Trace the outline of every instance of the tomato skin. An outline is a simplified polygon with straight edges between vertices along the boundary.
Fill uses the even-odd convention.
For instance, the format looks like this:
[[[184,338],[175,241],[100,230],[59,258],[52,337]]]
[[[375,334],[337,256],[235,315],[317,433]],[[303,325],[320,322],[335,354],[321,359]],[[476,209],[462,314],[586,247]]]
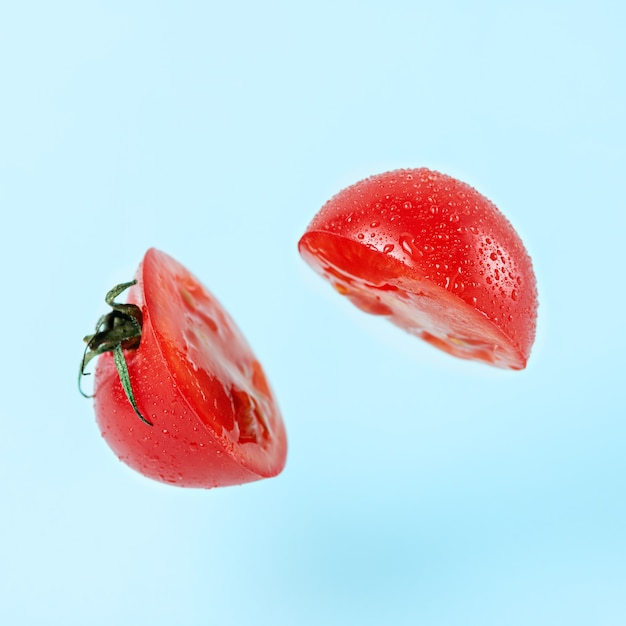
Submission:
[[[96,419],[104,439],[122,461],[148,478],[178,486],[207,488],[241,484],[277,475],[284,468],[287,448],[286,433],[278,407],[260,365],[234,322],[213,296],[181,265],[160,251],[149,249],[137,273],[137,284],[129,291],[128,302],[140,306],[143,316],[141,343],[138,349],[125,351],[131,385],[139,411],[154,425],[150,427],[139,419],[124,392],[111,353],[100,355],[95,374],[95,405]]]
[[[357,306],[367,312],[388,317],[393,323],[457,357],[478,360],[501,368],[524,369],[535,337],[537,302],[536,282],[530,258],[519,237],[507,219],[490,201],[468,185],[449,176],[423,168],[388,172],[365,179],[343,190],[326,203],[307,228],[298,245],[304,259]]]

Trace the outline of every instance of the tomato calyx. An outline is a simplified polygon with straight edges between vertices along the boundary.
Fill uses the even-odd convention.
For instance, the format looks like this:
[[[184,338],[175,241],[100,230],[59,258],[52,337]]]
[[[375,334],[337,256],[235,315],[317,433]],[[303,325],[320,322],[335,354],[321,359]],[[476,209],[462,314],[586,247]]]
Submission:
[[[106,294],[105,301],[113,310],[99,318],[94,334],[83,337],[86,344],[79,372],[78,385],[80,393],[85,397],[92,397],[83,392],[81,385],[82,377],[91,374],[84,370],[92,359],[106,352],[112,352],[115,365],[124,391],[132,407],[137,415],[146,425],[154,425],[143,416],[137,407],[123,350],[136,350],[140,345],[143,321],[143,316],[141,310],[136,304],[115,303],[115,298],[131,286],[135,285],[137,281],[133,280],[116,286]]]

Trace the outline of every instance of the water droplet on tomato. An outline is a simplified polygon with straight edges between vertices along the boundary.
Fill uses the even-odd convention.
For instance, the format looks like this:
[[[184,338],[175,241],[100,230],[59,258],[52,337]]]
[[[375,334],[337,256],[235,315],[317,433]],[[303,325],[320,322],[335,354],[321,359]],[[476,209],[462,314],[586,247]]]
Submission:
[[[511,293],[511,298],[515,301],[517,301],[518,297],[518,293],[514,288]]]
[[[379,226],[380,222],[375,220],[371,222],[370,226],[371,228],[375,228]]]
[[[388,254],[392,252],[394,248],[394,245],[392,244],[386,244],[383,249],[383,253]]]
[[[361,240],[364,239],[364,234],[362,233],[358,233],[357,237]]]
[[[413,238],[408,235],[400,235],[400,244],[403,251],[412,256],[413,252],[412,244]]]

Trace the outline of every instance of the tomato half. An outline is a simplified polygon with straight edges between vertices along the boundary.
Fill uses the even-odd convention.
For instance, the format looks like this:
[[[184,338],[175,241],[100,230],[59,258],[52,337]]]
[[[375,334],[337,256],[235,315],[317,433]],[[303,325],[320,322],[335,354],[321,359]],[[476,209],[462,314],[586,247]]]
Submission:
[[[239,484],[277,475],[284,468],[287,448],[286,433],[279,409],[262,368],[237,326],[213,295],[185,268],[169,256],[155,249],[149,249],[137,272],[137,283],[129,290],[128,301],[140,307],[143,318],[139,348],[124,351],[130,382],[138,411],[151,425],[140,421],[123,388],[111,352],[101,354],[96,368],[94,389],[96,418],[105,440],[123,462],[147,477],[178,486],[207,488]]]
[[[536,281],[531,261],[520,238],[504,215],[490,201],[468,185],[447,175],[421,168],[392,171],[371,177],[345,189],[326,203],[307,228],[298,245],[302,257],[340,293],[366,312],[387,317],[393,323],[456,357],[477,360],[502,368],[524,369],[535,337],[537,309]]]

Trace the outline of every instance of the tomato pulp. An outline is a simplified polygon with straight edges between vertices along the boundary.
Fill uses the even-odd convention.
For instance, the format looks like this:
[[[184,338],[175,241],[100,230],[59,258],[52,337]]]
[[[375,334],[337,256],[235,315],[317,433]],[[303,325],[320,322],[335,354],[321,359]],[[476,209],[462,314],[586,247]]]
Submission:
[[[535,335],[537,308],[536,281],[530,258],[520,238],[504,215],[487,199],[467,184],[446,175],[423,168],[393,171],[370,177],[343,190],[326,203],[308,226],[298,245],[301,256],[340,293],[366,312],[387,317],[394,324],[457,357],[481,361],[497,367],[520,370],[526,366]]]
[[[287,448],[286,433],[280,412],[261,365],[232,319],[211,293],[185,268],[169,256],[155,249],[149,249],[137,271],[137,282],[129,291],[128,302],[140,306],[143,318],[140,346],[124,352],[133,393],[138,409],[153,426],[143,423],[137,416],[123,388],[111,352],[100,355],[95,374],[95,402],[96,418],[105,440],[123,462],[147,477],[178,486],[207,488],[239,484],[277,475],[284,468]]]

